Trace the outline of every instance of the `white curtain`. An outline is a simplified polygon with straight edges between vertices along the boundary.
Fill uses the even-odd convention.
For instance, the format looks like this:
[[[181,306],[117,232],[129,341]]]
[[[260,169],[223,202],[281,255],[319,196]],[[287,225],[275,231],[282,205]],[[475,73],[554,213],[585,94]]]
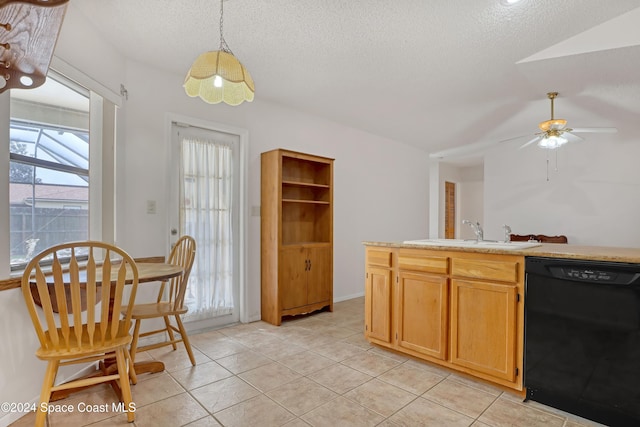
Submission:
[[[197,244],[195,261],[192,269],[185,298],[185,303],[189,310],[184,320],[199,320],[231,313],[234,307],[233,294],[233,247],[232,222],[233,214],[233,148],[223,133],[220,141],[211,139],[180,134],[181,157],[180,204],[180,224],[181,234],[187,234],[195,238]],[[212,139],[217,135],[213,131]]]

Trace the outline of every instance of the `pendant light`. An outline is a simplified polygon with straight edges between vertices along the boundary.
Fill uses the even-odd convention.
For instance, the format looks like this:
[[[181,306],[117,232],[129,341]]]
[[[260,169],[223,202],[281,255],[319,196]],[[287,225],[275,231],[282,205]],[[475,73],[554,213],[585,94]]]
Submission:
[[[196,59],[188,72],[183,85],[188,96],[193,97],[198,96],[207,103],[215,104],[221,102],[234,106],[238,105],[245,101],[251,102],[254,98],[254,83],[249,73],[233,54],[226,42],[223,35],[223,0],[220,0],[220,48],[216,51],[209,51],[202,54]]]

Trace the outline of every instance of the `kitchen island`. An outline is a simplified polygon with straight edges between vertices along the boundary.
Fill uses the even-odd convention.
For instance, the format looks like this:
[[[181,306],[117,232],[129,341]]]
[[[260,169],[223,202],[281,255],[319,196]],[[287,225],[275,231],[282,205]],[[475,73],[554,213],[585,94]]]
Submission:
[[[397,351],[519,391],[523,390],[524,349],[525,257],[544,257],[566,259],[628,263],[640,263],[640,249],[551,244],[521,249],[509,249],[474,247],[427,246],[413,243],[393,242],[363,242],[366,248],[365,313],[365,336],[372,343]]]

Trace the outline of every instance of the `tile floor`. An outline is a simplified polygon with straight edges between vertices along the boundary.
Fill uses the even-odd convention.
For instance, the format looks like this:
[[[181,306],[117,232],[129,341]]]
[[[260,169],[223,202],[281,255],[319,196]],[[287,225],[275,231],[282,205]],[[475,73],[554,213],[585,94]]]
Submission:
[[[358,298],[334,304],[334,312],[324,312],[287,321],[280,328],[260,321],[191,335],[198,366],[192,367],[183,348],[173,352],[169,346],[137,356],[162,360],[167,367],[164,373],[140,375],[132,391],[137,408],[135,426],[262,426],[324,426],[337,427],[360,426],[453,426],[500,427],[552,426],[565,427],[594,426],[591,422],[533,402],[523,403],[518,396],[431,365],[392,353],[370,345],[363,337],[364,299]],[[125,414],[109,412],[51,414],[50,426],[127,426]],[[117,402],[109,386],[100,386],[55,403],[95,405]],[[34,415],[29,413],[11,426],[33,425]]]

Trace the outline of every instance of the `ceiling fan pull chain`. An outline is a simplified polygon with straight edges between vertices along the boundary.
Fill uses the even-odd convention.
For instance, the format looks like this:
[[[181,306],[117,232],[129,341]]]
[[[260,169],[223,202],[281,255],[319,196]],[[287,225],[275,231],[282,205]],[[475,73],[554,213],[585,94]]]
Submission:
[[[555,172],[558,172],[558,149],[554,150],[555,152]]]
[[[546,181],[549,181],[549,150],[546,150]]]

